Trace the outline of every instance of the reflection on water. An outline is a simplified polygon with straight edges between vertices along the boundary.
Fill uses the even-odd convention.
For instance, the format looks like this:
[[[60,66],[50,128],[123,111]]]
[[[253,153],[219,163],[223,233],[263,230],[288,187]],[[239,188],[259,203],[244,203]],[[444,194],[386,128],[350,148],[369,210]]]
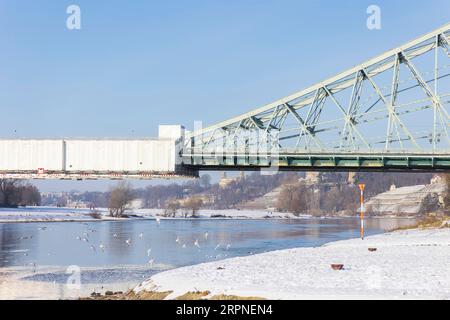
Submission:
[[[151,268],[157,265],[165,265],[176,267],[231,257],[240,256],[274,250],[306,246],[318,246],[331,241],[359,237],[359,220],[354,218],[334,219],[270,220],[162,220],[160,224],[153,220],[133,220],[117,222],[69,223],[26,223],[0,224],[0,267],[31,266],[63,266],[77,265],[81,267],[101,267],[125,265],[136,265]],[[367,235],[378,233],[397,227],[415,223],[410,219],[385,218],[366,220]],[[53,275],[53,281],[59,281],[59,275]],[[111,271],[107,276],[116,277],[116,273]]]

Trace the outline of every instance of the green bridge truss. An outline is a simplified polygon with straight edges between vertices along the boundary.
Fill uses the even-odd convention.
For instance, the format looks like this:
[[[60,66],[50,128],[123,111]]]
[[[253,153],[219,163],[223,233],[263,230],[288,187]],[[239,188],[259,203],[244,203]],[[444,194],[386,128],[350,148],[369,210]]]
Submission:
[[[181,153],[181,167],[206,170],[225,169],[254,170],[266,167],[277,167],[281,170],[408,170],[441,171],[450,170],[450,142],[449,129],[450,123],[448,107],[450,99],[450,23],[397,48],[393,49],[318,84],[241,115],[204,128],[198,128],[186,136]]]

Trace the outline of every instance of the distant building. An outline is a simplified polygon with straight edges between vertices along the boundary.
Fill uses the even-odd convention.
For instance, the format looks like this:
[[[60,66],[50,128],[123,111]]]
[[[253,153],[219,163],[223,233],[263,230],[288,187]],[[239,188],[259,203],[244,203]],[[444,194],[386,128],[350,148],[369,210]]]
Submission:
[[[85,209],[83,208],[88,208],[88,205],[86,203],[79,201],[74,201],[68,198],[66,207],[71,208],[80,208]]]
[[[227,172],[223,172],[222,176],[219,182],[219,185],[222,189],[226,187],[235,181],[240,181],[244,179],[245,179],[245,173],[243,172],[241,172],[239,176],[234,178],[228,178],[227,176]]]
[[[132,200],[129,206],[130,209],[140,209],[144,208],[145,201],[142,199],[139,198],[137,199]]]
[[[356,172],[349,172],[348,174],[347,183],[351,185],[354,185],[356,182]]]
[[[312,172],[307,172],[303,181],[308,184],[315,184],[320,182],[320,174],[319,172],[315,172],[311,171]]]

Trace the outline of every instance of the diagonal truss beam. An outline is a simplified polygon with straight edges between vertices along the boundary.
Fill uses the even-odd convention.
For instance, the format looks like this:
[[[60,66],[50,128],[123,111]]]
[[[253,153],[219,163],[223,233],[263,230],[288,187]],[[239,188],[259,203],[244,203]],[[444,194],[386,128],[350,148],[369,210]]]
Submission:
[[[352,131],[354,131],[356,134],[368,149],[372,149],[370,145],[366,140],[358,129],[354,122],[354,120],[345,110],[342,106],[336,99],[329,89],[325,87],[325,89],[328,95],[341,112],[343,113],[346,126],[350,127]],[[353,143],[353,138],[352,141]]]
[[[394,121],[402,128],[409,140],[413,143],[416,148],[420,150],[421,148],[409,130],[403,123],[395,111],[394,106],[390,103],[388,101],[381,91],[380,89],[369,75],[364,71],[368,80],[383,102],[387,109],[388,113],[392,120],[393,121]]]
[[[446,35],[445,33],[441,33],[441,34],[436,37],[438,37],[438,41],[439,43],[446,53],[449,58],[450,56],[450,51],[449,46],[450,48],[450,43],[449,39]]]
[[[350,78],[345,82],[341,83],[341,90],[352,85],[352,75],[363,69],[367,69],[376,64],[376,69],[370,71],[372,75],[382,72],[392,67],[393,63],[388,59],[391,57],[403,51],[407,53],[411,57],[422,54],[431,50],[435,47],[434,43],[426,45],[421,44],[439,35],[444,34],[443,39],[447,42],[450,26],[450,22],[442,27],[437,29],[406,44],[397,48],[390,50],[385,53],[363,63],[337,75],[322,82],[308,88],[249,112],[233,118],[199,130],[187,135],[187,137],[201,135],[214,130],[214,129],[231,125],[240,121],[270,110],[279,106],[312,94],[321,88],[332,84],[345,78]],[[304,102],[307,104],[308,100]]]
[[[186,139],[199,138],[195,146],[202,145],[211,146],[210,150],[223,139],[223,149],[227,144],[231,147],[253,147],[249,144],[261,144],[260,139],[252,140],[248,138],[254,130],[267,134],[276,132],[280,148],[294,147],[299,152],[313,152],[335,150],[342,152],[375,152],[382,143],[386,152],[396,152],[399,145],[401,152],[423,152],[423,141],[432,136],[433,152],[442,151],[440,136],[445,132],[450,146],[448,131],[449,116],[446,107],[450,102],[450,91],[447,85],[440,85],[450,73],[445,74],[448,62],[438,59],[438,50],[444,50],[448,58],[450,23],[441,28],[357,66],[325,81],[317,84],[295,94],[278,100],[265,106],[236,117],[186,135]],[[421,74],[412,62],[416,57],[423,56],[428,57],[434,53],[435,57],[434,70]],[[433,133],[429,134],[431,121],[423,125],[411,120],[410,112],[434,112]],[[404,64],[409,71],[409,79],[400,78],[400,68]],[[425,91],[427,98],[417,99],[418,91]],[[436,124],[439,120],[444,131],[437,131]],[[434,72],[434,79],[423,77]],[[402,85],[413,80],[413,85]],[[429,115],[422,113],[426,116],[418,119],[428,119]],[[393,71],[392,78],[387,74]],[[374,126],[377,135],[373,135]],[[434,88],[430,87],[434,81]]]
[[[284,103],[285,108],[291,113],[300,125],[302,129],[302,133],[303,132],[307,133],[316,144],[319,148],[323,148],[322,144],[320,142],[314,134],[310,132],[310,129],[306,126],[305,122],[295,110],[290,105],[286,103],[285,105]]]

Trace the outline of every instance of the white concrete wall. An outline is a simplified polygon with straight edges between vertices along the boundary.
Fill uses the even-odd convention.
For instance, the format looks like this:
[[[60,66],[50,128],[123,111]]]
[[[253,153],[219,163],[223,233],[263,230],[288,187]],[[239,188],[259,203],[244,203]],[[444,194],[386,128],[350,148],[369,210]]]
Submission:
[[[68,172],[75,171],[98,171],[102,172],[106,171],[123,172],[121,171],[141,172],[162,171],[167,172],[176,170],[174,164],[171,160],[171,154],[174,153],[175,143],[169,140],[162,141],[158,140],[66,140],[66,169]]]
[[[162,139],[169,139],[176,140],[183,137],[184,138],[185,133],[185,129],[183,126],[179,125],[159,125],[158,133],[158,137]]]
[[[37,170],[40,168],[45,168],[45,170],[58,171],[62,171],[64,167],[63,148],[63,140],[0,140],[0,171],[28,171]]]
[[[165,172],[169,173],[175,171],[176,148],[176,141],[171,139],[109,140],[100,140],[63,139],[59,140],[0,140],[0,171],[18,172],[27,171],[37,171],[40,167],[47,171],[86,172],[131,172],[135,173],[144,172]]]

